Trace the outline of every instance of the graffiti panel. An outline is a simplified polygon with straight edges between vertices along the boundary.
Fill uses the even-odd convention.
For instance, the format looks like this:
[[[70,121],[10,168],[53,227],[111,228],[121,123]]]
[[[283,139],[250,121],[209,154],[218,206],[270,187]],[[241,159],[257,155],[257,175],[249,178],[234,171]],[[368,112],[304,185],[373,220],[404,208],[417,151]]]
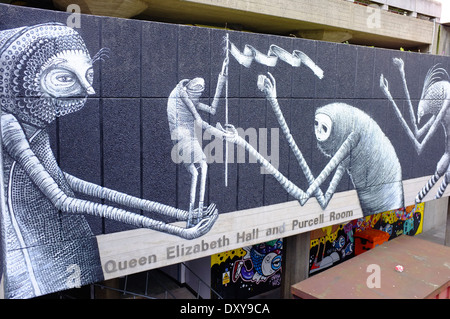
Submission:
[[[211,278],[212,288],[220,294],[224,298],[230,298],[245,299],[274,289],[280,287],[281,281],[283,246],[283,240],[279,239],[273,241],[245,247],[211,256]]]
[[[355,235],[359,232],[369,229],[377,229],[387,233],[390,240],[402,235],[406,235],[413,236],[422,232],[424,203],[410,206],[401,209],[388,211],[353,220],[347,223],[315,230],[311,232],[310,263],[309,275],[313,275],[329,268],[355,256]]]

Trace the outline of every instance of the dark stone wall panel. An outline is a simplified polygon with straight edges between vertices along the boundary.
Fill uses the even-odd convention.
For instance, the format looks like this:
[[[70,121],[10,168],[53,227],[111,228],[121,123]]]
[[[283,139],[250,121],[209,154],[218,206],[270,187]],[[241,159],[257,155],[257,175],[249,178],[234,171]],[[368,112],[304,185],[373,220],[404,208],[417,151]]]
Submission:
[[[373,49],[366,47],[357,47],[357,56],[355,74],[355,89],[354,98],[361,98],[368,99],[372,98],[373,94],[374,68],[374,56],[375,52]],[[352,95],[348,95],[349,98]]]
[[[141,141],[142,145],[141,149],[142,163],[142,198],[175,207],[177,204],[176,200],[177,178],[177,164],[174,163],[171,157],[171,153],[173,146],[171,139],[168,122],[166,117],[167,99],[159,98],[147,98],[142,99],[141,134],[142,138]]]
[[[303,64],[298,70],[292,70],[292,98],[314,98],[316,90],[316,85],[321,85],[321,80],[317,79],[317,76]],[[317,61],[317,47],[318,41],[298,39],[293,39],[292,49],[300,51],[307,55],[311,60],[315,62],[324,72],[324,76],[327,77],[328,75],[321,65]]]
[[[141,197],[141,139],[140,116],[140,99],[103,99],[102,110],[102,129],[103,142],[102,146],[103,164],[103,183],[105,187],[132,195],[132,196]],[[105,232],[108,233],[120,230],[124,227],[129,228],[122,223],[108,220],[105,220]],[[141,213],[137,210],[124,207],[120,207],[134,212]],[[115,207],[114,203],[105,202]]]
[[[315,89],[315,98],[320,99],[328,99],[336,97],[337,71],[337,64],[336,53],[337,45],[336,43],[322,42],[317,42],[317,55],[315,61],[317,65],[321,67],[324,72],[324,76],[323,79],[315,79],[316,84]]]
[[[255,130],[258,144],[262,137],[267,137],[268,149],[276,144],[279,156],[277,168],[303,191],[309,186],[280,127],[271,106],[258,86],[258,77],[270,73],[275,77],[278,101],[293,138],[302,153],[313,175],[317,176],[329,164],[329,159],[318,149],[314,128],[316,109],[324,105],[340,102],[362,110],[374,120],[392,143],[402,166],[403,179],[433,174],[437,163],[445,151],[445,133],[439,126],[421,154],[416,153],[391,104],[380,87],[380,77],[387,80],[390,92],[406,123],[412,127],[409,111],[409,102],[416,117],[424,83],[428,70],[437,64],[448,71],[450,61],[447,57],[315,41],[296,38],[133,20],[81,15],[81,28],[76,29],[84,40],[92,58],[103,48],[110,49],[108,56],[94,63],[94,79],[92,85],[96,93],[90,95],[84,109],[60,118],[49,126],[52,148],[62,169],[80,178],[130,194],[184,209],[189,207],[190,175],[183,164],[174,163],[171,154],[174,144],[171,140],[167,115],[167,102],[169,94],[182,79],[204,78],[205,86],[200,101],[208,105],[212,103],[222,66],[227,55],[225,36],[242,54],[246,45],[262,56],[274,54],[271,45],[282,48],[288,57],[294,58],[300,51],[322,70],[325,77],[321,78],[304,62],[298,67],[291,66],[280,58],[275,66],[269,66],[254,60],[249,67],[242,66],[230,53],[227,66],[228,78],[227,92],[221,92],[216,115],[199,110],[199,115],[212,126],[230,124],[242,131],[250,129]],[[238,162],[239,151],[231,144],[233,157],[228,164],[228,186],[225,187],[224,162],[209,157],[205,204],[217,203],[220,213],[278,203],[292,199],[272,176],[260,174],[260,165],[249,162],[248,153],[242,164]],[[66,23],[70,13],[30,9],[1,5],[2,17],[0,28],[4,30],[41,23],[53,22]],[[121,230],[122,225],[103,222],[103,230],[95,220],[95,233]],[[408,91],[407,95],[398,65],[393,62],[395,58],[403,60]],[[338,186],[337,191],[352,189],[353,185],[347,173]],[[215,138],[202,136],[202,147],[212,147]],[[278,129],[277,142],[273,143],[270,129]],[[332,173],[321,185],[323,191],[327,190]],[[22,103],[32,103],[20,96]]]
[[[141,45],[141,37],[142,23],[138,21],[109,18],[103,18],[101,28],[101,46],[110,49],[110,56],[105,63],[103,63],[101,87],[103,97],[117,98],[122,97],[127,98],[140,97],[141,81],[141,56],[142,52]]]
[[[142,29],[141,74],[142,78],[140,84],[142,97],[147,97],[166,98],[178,81],[178,74],[177,70],[178,64],[178,25],[169,25],[157,23],[143,23]]]
[[[355,90],[359,88],[356,84],[357,68],[357,62],[358,47],[344,44],[338,44],[336,54],[337,73],[336,94],[336,98],[347,98],[355,96]]]
[[[237,189],[238,209],[244,209],[253,208],[258,203],[262,203],[264,198],[264,175],[260,173],[260,166],[256,163],[256,159],[247,153],[241,156],[238,149],[238,180]],[[239,106],[239,127],[243,136],[253,147],[257,149],[258,137],[258,132],[260,128],[266,128],[266,113],[267,107],[265,99],[245,99],[241,98]]]

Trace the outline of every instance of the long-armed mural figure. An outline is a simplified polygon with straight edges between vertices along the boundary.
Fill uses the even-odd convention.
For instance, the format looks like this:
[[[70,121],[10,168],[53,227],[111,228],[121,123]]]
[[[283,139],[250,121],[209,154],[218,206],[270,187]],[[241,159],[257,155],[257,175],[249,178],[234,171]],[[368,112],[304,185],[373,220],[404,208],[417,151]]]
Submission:
[[[415,202],[420,203],[438,180],[444,175],[444,178],[437,192],[435,198],[440,198],[443,194],[450,180],[450,149],[449,138],[450,120],[448,116],[448,112],[450,105],[450,77],[446,70],[435,65],[428,72],[425,78],[420,100],[417,111],[417,118],[416,118],[406,81],[406,77],[404,69],[404,61],[399,58],[394,58],[393,62],[397,67],[401,76],[408,104],[408,108],[409,118],[413,126],[413,130],[409,127],[406,121],[393,98],[389,90],[388,80],[381,73],[380,80],[380,87],[392,105],[399,120],[403,128],[412,142],[416,152],[420,155],[427,143],[430,142],[434,134],[441,125],[443,126],[446,141],[444,154],[438,162],[436,170],[434,174],[416,196]],[[422,118],[427,115],[431,115],[427,122],[419,129],[419,125]]]
[[[236,134],[228,140],[244,148],[255,157],[260,164],[282,185],[285,190],[303,206],[313,194],[322,208],[326,208],[345,172],[348,173],[358,194],[363,214],[368,215],[404,206],[404,198],[401,171],[401,167],[394,148],[376,122],[361,110],[344,103],[333,103],[322,107],[316,110],[314,125],[317,147],[331,160],[315,179],[299,148],[294,140],[278,104],[275,78],[268,72],[268,77],[264,75],[259,76],[257,86],[264,93],[272,108],[288,143],[309,183],[309,188],[305,191],[294,184],[274,167],[247,142]],[[249,68],[250,64],[245,62],[254,60],[267,65],[275,65],[278,56],[282,56],[284,61],[290,61],[285,57],[296,57],[299,62],[294,65],[300,66],[302,60],[319,78],[323,77],[323,72],[304,54],[298,54],[298,50],[292,55],[278,47],[272,46],[268,56],[274,63],[268,63],[267,58],[254,48],[247,46],[242,54],[232,45],[232,54],[238,62]],[[332,173],[336,170],[325,195],[320,189],[321,185]],[[270,54],[275,48],[277,54]]]
[[[190,239],[201,236],[209,230],[217,218],[217,210],[214,205],[205,209],[199,222],[194,226],[186,228],[156,220],[118,208],[91,201],[78,199],[74,193],[81,193],[97,199],[103,199],[146,212],[154,212],[183,221],[188,220],[188,212],[158,203],[137,198],[81,180],[62,171],[59,167],[51,149],[47,126],[57,118],[84,108],[87,97],[95,92],[93,86],[93,64],[104,56],[105,52],[101,51],[92,58],[83,40],[75,30],[61,24],[48,23],[0,32],[0,61],[2,65],[0,72],[0,96],[2,111],[1,121],[4,181],[6,206],[1,215],[2,235],[2,257],[4,268],[5,293],[8,298],[32,297],[66,288],[67,267],[73,263],[81,267],[81,284],[102,280],[102,276],[96,240],[83,214],[102,217],[139,227],[148,228]]]
[[[262,78],[263,83],[260,88],[265,94],[276,114],[287,140],[308,180],[310,185],[304,194],[300,195],[303,201],[315,192],[318,201],[322,208],[326,207],[331,199],[344,173],[348,173],[358,194],[359,201],[364,215],[368,215],[378,212],[386,211],[395,207],[403,207],[403,191],[401,171],[401,167],[394,148],[377,123],[361,110],[344,103],[334,103],[318,108],[315,113],[314,126],[317,146],[325,156],[329,157],[330,161],[318,176],[314,179],[295,142],[291,137],[286,123],[282,116],[276,97],[276,87],[275,80],[270,74],[272,82],[266,77]],[[336,170],[328,188],[324,195],[319,187],[331,174]]]

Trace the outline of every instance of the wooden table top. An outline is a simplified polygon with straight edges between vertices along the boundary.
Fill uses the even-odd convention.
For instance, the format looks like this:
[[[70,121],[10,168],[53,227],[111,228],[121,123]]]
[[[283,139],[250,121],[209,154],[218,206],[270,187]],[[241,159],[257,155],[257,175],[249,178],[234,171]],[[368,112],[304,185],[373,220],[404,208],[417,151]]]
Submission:
[[[403,235],[381,245],[292,286],[291,291],[294,297],[306,299],[311,298],[340,299],[393,299],[432,298],[450,286],[450,247],[448,247],[410,236]],[[373,285],[375,281],[367,277],[375,275],[373,269],[368,265],[379,265],[380,288],[369,288],[368,281]],[[399,264],[405,269],[401,273],[394,268]]]

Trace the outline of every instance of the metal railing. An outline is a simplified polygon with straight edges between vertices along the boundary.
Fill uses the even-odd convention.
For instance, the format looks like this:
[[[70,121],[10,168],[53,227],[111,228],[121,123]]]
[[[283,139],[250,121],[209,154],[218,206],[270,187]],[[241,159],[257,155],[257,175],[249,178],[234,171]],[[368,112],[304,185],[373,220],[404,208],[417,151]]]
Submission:
[[[223,297],[208,284],[203,280],[189,267],[184,263],[181,263],[188,271],[196,277],[198,281],[197,286],[197,299],[201,298],[200,297],[200,292],[201,284],[205,285],[208,290],[213,294],[215,295],[217,299],[223,299]]]
[[[98,283],[92,284],[92,286],[100,289],[104,289],[116,292],[122,295],[118,298],[129,298],[152,299],[177,299],[176,295],[172,292],[170,288],[160,279],[151,272],[158,271],[157,269],[155,270],[150,270],[146,272],[145,284],[144,293],[134,291],[133,287],[129,287],[129,276],[123,276],[123,288],[119,288],[113,287]],[[196,291],[194,287],[190,287],[192,291],[190,291],[197,299],[201,299],[200,292],[202,287],[204,287],[211,292],[211,296],[220,299],[224,298],[216,291],[189,267],[185,263],[181,263],[188,272],[196,279],[197,283]],[[163,295],[163,297],[159,297],[150,294],[153,292],[149,290],[149,280],[151,280],[159,286],[163,292],[158,294],[158,296]],[[95,298],[95,293],[92,293],[92,298]]]

